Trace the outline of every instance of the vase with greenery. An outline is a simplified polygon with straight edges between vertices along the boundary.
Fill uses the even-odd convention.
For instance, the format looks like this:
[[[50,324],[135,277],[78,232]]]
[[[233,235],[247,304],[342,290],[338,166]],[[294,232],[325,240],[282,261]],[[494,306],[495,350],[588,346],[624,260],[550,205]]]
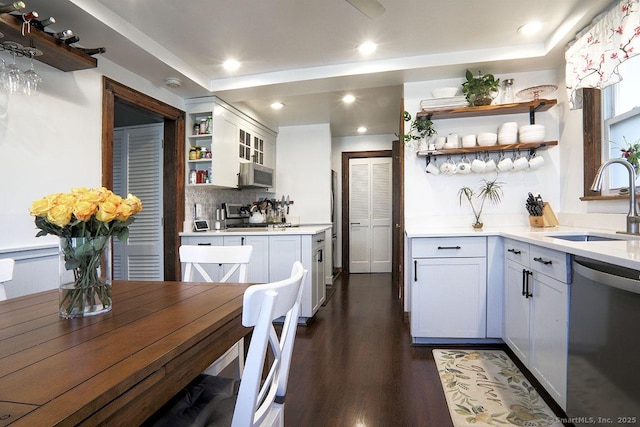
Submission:
[[[497,181],[497,178],[493,180],[489,180],[483,179],[479,187],[474,191],[472,188],[465,186],[461,188],[458,193],[460,206],[465,198],[471,206],[475,219],[473,226],[473,228],[479,229],[483,227],[483,224],[480,219],[485,202],[488,199],[490,203],[497,205],[501,200],[503,194],[502,189],[503,182]],[[478,208],[474,205],[474,198],[478,199],[480,204]]]
[[[138,198],[130,194],[124,199],[103,187],[95,189],[75,188],[69,193],[55,193],[34,201],[29,212],[35,217],[35,226],[40,229],[36,236],[54,235],[59,237],[60,279],[60,316],[64,318],[84,317],[110,311],[112,306],[111,289],[111,247],[112,237],[116,236],[122,242],[128,238],[129,226],[134,220],[134,215],[142,210],[142,204]],[[67,272],[73,274],[70,280]]]
[[[482,74],[478,71],[478,76],[474,77],[470,70],[466,69],[466,82],[462,83],[463,93],[470,106],[481,106],[490,105],[499,92],[500,83],[500,79],[496,79],[493,74]]]
[[[402,139],[405,143],[409,143],[415,140],[421,140],[432,137],[437,132],[433,126],[433,122],[426,116],[421,116],[412,121],[412,117],[410,113],[405,110],[403,116],[405,122],[410,122],[408,128],[405,128],[406,133],[401,135],[396,134],[396,136]]]

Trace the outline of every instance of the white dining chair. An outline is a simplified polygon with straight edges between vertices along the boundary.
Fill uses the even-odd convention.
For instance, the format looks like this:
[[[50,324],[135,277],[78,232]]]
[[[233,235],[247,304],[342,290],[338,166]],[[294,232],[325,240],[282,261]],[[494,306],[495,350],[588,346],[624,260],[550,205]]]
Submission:
[[[4,285],[5,282],[12,281],[15,262],[12,258],[7,258],[5,259],[0,259],[0,301],[7,299],[6,295],[6,291]]]
[[[294,345],[304,278],[307,273],[300,262],[294,262],[290,278],[281,281],[249,287],[244,293],[242,322],[245,327],[253,327],[245,369],[240,381],[221,377],[201,374],[143,425],[157,427],[206,426],[230,425],[234,427],[284,426],[284,407],[291,359]],[[273,325],[273,321],[284,316],[285,320],[279,335]]]
[[[229,246],[186,245],[182,245],[179,249],[180,260],[184,265],[183,281],[188,282],[199,281],[197,273],[202,281],[209,282],[227,283],[233,278],[238,283],[246,283],[248,276],[248,266],[253,248],[251,245]],[[217,375],[228,366],[237,360],[238,367],[237,376],[241,377],[244,367],[244,339],[241,339],[230,348],[206,369],[205,373],[212,375]],[[203,267],[207,265],[217,265],[227,271],[221,279],[214,280]]]

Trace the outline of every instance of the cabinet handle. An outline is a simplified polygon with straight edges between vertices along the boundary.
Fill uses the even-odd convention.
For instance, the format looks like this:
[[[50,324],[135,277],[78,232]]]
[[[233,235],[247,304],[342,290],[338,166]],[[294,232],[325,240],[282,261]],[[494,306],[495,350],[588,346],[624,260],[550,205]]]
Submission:
[[[201,246],[211,246],[211,243],[199,243],[196,245]]]
[[[321,248],[319,251],[319,261],[317,262],[323,262],[323,251]]]
[[[527,271],[526,269],[522,269],[522,297],[523,295],[526,299],[527,290],[526,292],[526,281]]]
[[[530,293],[530,278],[533,274],[533,272],[529,271],[527,271],[526,284],[526,291],[525,298],[529,298],[534,296],[532,295],[534,294]]]
[[[438,246],[437,249],[440,250],[448,250],[450,249],[457,250],[461,249],[461,246]]]
[[[245,237],[241,237],[241,245],[244,245],[245,239]]]
[[[508,249],[507,251],[512,253],[516,255],[518,255],[522,253],[520,252],[522,251],[518,250],[511,248],[512,249]]]
[[[324,239],[319,239],[315,241],[318,243],[320,243],[324,241]]]
[[[534,261],[539,262],[545,265],[550,265],[552,264],[552,260],[545,260],[540,257],[535,257],[537,258],[533,258]]]
[[[360,223],[358,222],[354,222],[350,223],[350,225],[360,225]]]
[[[417,277],[417,260],[414,260],[414,282],[417,282],[418,278]]]

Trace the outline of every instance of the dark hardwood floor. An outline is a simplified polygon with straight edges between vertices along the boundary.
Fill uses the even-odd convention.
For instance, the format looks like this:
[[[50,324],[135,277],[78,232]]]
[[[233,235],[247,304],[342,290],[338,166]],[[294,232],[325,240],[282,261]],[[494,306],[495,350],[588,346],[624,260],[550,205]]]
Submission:
[[[308,326],[298,326],[285,407],[286,426],[347,426],[352,427],[427,426],[447,427],[452,425],[430,347],[412,346],[408,324],[403,322],[403,311],[396,291],[391,287],[391,274],[354,274],[339,276],[335,286],[336,292]]]

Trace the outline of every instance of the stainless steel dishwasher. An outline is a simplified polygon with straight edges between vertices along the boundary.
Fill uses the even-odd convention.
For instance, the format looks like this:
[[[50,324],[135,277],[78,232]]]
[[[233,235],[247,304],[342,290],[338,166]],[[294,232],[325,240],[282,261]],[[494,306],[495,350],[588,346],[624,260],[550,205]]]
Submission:
[[[567,391],[567,416],[576,425],[640,425],[640,332],[640,271],[573,255],[572,265],[573,271],[570,301],[568,378]]]

